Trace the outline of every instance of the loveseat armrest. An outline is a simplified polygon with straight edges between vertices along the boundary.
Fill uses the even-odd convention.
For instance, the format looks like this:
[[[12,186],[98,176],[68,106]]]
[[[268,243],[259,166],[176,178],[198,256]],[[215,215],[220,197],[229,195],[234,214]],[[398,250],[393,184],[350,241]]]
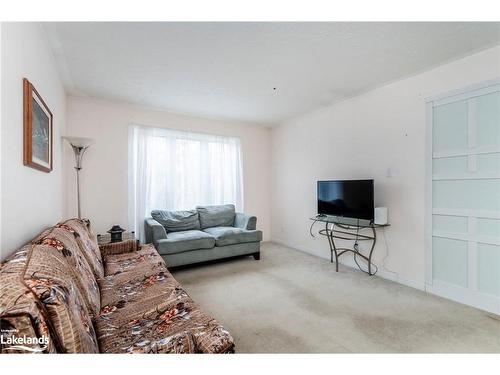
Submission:
[[[160,240],[162,239],[166,239],[167,238],[167,234],[165,228],[157,221],[151,218],[147,218],[145,221],[145,231],[146,243],[155,243]]]
[[[249,230],[255,230],[256,228],[256,224],[257,220],[256,216],[253,216],[242,213],[237,213],[235,214],[234,227]]]
[[[122,254],[132,252],[139,250],[139,245],[137,240],[133,239],[129,239],[124,241],[118,242],[99,245],[99,248],[103,257],[107,256],[112,255]]]

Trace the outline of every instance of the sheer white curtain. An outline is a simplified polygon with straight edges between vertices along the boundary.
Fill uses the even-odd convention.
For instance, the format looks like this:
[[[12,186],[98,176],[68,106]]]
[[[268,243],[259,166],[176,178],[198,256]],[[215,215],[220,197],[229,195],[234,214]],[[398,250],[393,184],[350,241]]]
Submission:
[[[234,204],[237,210],[243,210],[243,191],[241,149],[239,138],[176,131],[165,129],[132,125],[129,132],[129,222],[142,241],[144,237],[144,218],[149,217],[152,209],[181,210],[193,209],[196,205]]]

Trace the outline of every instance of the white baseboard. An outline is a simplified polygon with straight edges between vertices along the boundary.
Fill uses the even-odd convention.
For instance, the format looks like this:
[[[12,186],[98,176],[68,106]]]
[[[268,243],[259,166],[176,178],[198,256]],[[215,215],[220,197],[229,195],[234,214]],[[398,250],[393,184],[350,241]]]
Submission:
[[[403,278],[396,274],[382,269],[378,269],[377,276],[400,284],[451,300],[483,310],[496,315],[500,315],[500,298],[482,293],[473,293],[468,289],[443,282],[435,280],[432,285]],[[273,238],[271,242],[303,252],[313,256],[318,256],[312,253],[310,247],[292,245],[278,238]],[[357,269],[355,265],[340,261],[342,265]],[[320,258],[329,260],[328,256],[320,256]]]
[[[380,277],[418,290],[425,291],[425,283],[403,278],[396,274],[392,272],[386,271],[382,269],[379,269],[376,275]],[[298,246],[290,244],[278,238],[272,238],[271,242],[297,250],[308,254],[313,256],[317,256],[316,254],[312,253],[308,247],[302,246]],[[344,265],[357,270],[358,268],[353,264],[347,263],[340,260],[340,264]],[[327,256],[324,257],[320,256],[320,258],[329,260],[329,252]]]
[[[426,284],[426,292],[464,304],[492,313],[496,315],[500,315],[500,297],[497,297],[490,295],[469,290],[469,289],[454,285],[438,280],[434,280],[432,284]]]

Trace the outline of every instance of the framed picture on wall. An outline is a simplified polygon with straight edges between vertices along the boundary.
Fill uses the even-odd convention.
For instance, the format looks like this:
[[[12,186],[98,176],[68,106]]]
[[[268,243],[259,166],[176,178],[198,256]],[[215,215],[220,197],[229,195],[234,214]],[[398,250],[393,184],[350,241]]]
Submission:
[[[24,165],[34,168],[47,173],[52,171],[52,160],[53,154],[52,150],[53,144],[53,116],[51,112],[40,95],[31,83],[25,77],[23,80],[24,104]]]

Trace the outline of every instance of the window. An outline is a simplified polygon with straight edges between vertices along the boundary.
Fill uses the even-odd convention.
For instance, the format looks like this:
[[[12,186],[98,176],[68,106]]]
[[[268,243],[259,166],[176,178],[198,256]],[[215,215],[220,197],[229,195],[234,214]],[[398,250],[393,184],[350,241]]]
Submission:
[[[189,210],[199,205],[234,204],[237,210],[243,210],[243,194],[241,148],[239,138],[183,132],[165,129],[139,126],[131,126],[130,131],[130,152],[129,181],[130,207],[129,212],[130,222],[141,239],[144,239],[144,219],[150,216],[152,209],[181,210]]]

